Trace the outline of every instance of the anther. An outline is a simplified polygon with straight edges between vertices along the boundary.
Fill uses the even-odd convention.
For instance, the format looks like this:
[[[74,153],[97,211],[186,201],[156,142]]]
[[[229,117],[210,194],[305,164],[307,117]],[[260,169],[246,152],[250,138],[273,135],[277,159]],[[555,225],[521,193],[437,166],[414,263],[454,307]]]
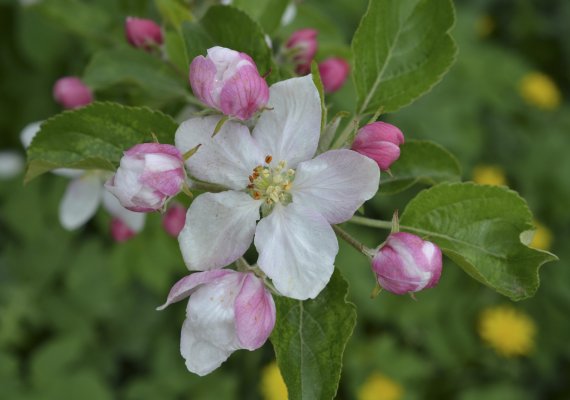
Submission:
[[[266,164],[270,164],[272,160],[272,156],[271,155],[267,155],[265,158],[265,162]]]

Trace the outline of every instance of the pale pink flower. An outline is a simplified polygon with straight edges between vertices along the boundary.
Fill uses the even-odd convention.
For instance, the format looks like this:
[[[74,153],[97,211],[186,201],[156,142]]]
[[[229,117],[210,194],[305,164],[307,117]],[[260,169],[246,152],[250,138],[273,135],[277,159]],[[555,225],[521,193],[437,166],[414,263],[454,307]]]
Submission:
[[[72,76],[60,78],[54,85],[53,90],[54,99],[65,108],[70,109],[76,108],[87,105],[93,101],[93,95],[90,89],[84,84],[80,78]]]
[[[182,328],[180,349],[188,370],[202,376],[211,372],[217,368],[235,351],[240,349],[255,350],[264,344],[274,327],[276,314],[273,298],[260,279],[253,274],[224,269],[195,273],[187,276],[175,284],[170,292],[166,303],[157,309],[162,310],[171,304],[189,297],[184,324]]]
[[[337,91],[343,86],[350,72],[350,66],[346,60],[338,57],[333,57],[325,60],[318,64],[319,71],[325,92],[330,93]]]
[[[150,50],[155,46],[161,45],[163,42],[163,35],[160,26],[152,20],[133,17],[127,17],[125,21],[125,34],[128,42],[133,46],[138,48],[142,48],[146,50]]]
[[[440,249],[434,244],[415,235],[403,232],[398,232],[390,235],[385,243],[378,250],[372,261],[372,269],[376,273],[379,284],[385,289],[396,294],[403,294],[416,292],[437,285],[441,276],[442,264],[442,254]]]
[[[170,205],[168,209],[164,215],[162,220],[162,224],[164,229],[170,236],[177,237],[183,228],[185,224],[186,216],[186,208],[182,204],[177,203]]]
[[[205,193],[195,198],[188,211],[185,226],[179,236],[180,247],[187,266],[190,270],[210,270],[226,266],[244,254],[253,240],[259,254],[258,265],[271,280],[279,292],[286,296],[298,299],[314,298],[327,284],[334,269],[333,265],[338,249],[338,243],[331,225],[347,221],[360,206],[377,192],[380,174],[379,169],[375,162],[351,150],[346,149],[329,151],[315,157],[320,135],[321,109],[319,94],[310,76],[277,82],[270,89],[269,110],[262,113],[252,133],[242,124],[231,121],[225,123],[219,132],[213,138],[211,133],[220,120],[217,116],[190,118],[180,126],[175,137],[176,146],[184,153],[201,143],[199,150],[185,162],[190,175],[200,180],[224,186],[230,190],[217,193]]]
[[[298,30],[292,33],[285,45],[285,47],[293,53],[293,60],[296,64],[296,71],[300,76],[310,72],[310,65],[316,54],[318,46],[317,38],[318,30],[307,28]]]
[[[166,201],[180,192],[185,180],[185,174],[182,155],[178,149],[172,145],[153,143],[144,143],[135,146],[125,152],[121,160],[119,168],[116,173],[106,184],[106,188],[117,197],[123,206],[130,210],[138,212],[147,212],[159,210],[163,207]]]
[[[143,229],[146,215],[128,210],[121,206],[116,197],[104,189],[104,182],[112,175],[106,171],[60,168],[52,171],[54,174],[72,179],[67,187],[59,206],[59,219],[62,226],[67,230],[73,230],[78,229],[94,216],[100,205],[111,215],[122,220],[133,232],[139,232]],[[21,131],[20,138],[24,147],[28,147],[40,129],[41,122],[36,122],[28,125]]]
[[[267,83],[260,75],[252,58],[246,54],[222,47],[215,47],[208,49],[206,57],[198,56],[191,62],[189,78],[194,95],[205,104],[220,111],[226,115],[242,120],[248,120],[257,112],[264,108],[267,103],[269,95]]]
[[[117,242],[120,243],[127,241],[136,235],[136,232],[129,227],[121,218],[113,217],[110,224],[110,230],[112,238]]]
[[[388,170],[392,164],[400,157],[400,147],[404,142],[404,136],[400,130],[393,125],[379,121],[366,125],[360,129],[352,145],[352,149],[376,161],[381,170]]]

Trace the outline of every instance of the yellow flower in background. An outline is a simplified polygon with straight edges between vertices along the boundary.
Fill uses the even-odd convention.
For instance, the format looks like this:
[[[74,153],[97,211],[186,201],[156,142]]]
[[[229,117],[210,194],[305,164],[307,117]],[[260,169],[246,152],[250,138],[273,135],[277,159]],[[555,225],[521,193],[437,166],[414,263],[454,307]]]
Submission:
[[[534,224],[536,228],[533,238],[529,246],[538,249],[547,251],[550,250],[553,239],[552,233],[547,227],[536,221],[535,220]]]
[[[266,400],[288,400],[288,391],[276,362],[273,362],[262,369],[260,386],[262,397]]]
[[[377,372],[375,372],[370,376],[358,391],[358,400],[400,400],[403,396],[404,390],[401,385],[387,377]]]
[[[509,306],[498,306],[484,310],[481,316],[479,328],[479,333],[482,339],[488,343],[496,352],[505,357],[512,357],[530,354],[534,346],[534,337],[536,332],[536,328],[533,320],[527,315]]]
[[[475,25],[476,32],[479,37],[484,38],[488,37],[494,30],[496,25],[494,19],[488,15],[484,15],[479,18],[476,22],[476,27]]]
[[[531,72],[523,77],[519,85],[519,91],[524,100],[528,103],[542,109],[551,110],[558,108],[561,102],[561,93],[553,80],[547,75],[537,72]]]
[[[484,184],[496,186],[507,185],[506,176],[504,170],[500,166],[490,165],[477,165],[473,170],[473,182],[480,184]]]

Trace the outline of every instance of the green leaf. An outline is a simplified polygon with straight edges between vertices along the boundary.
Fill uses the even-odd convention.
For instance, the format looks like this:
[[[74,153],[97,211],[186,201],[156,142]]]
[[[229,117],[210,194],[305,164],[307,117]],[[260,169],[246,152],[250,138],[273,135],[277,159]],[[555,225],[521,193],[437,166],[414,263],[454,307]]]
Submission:
[[[214,46],[214,41],[202,27],[196,23],[185,22],[182,26],[182,32],[185,44],[187,61],[188,59],[188,66],[194,58],[201,55],[205,56],[207,49]]]
[[[311,65],[311,71],[312,79],[318,91],[321,103],[321,133],[324,129],[327,121],[327,110],[325,102],[325,98],[324,89],[317,62],[312,60]]]
[[[187,74],[188,72],[189,61],[187,57],[187,51],[183,35],[179,31],[171,30],[167,30],[165,33],[165,50],[168,58],[174,67],[178,69],[182,73]]]
[[[92,39],[100,41],[103,39],[110,40],[109,29],[112,23],[112,18],[102,7],[98,7],[94,4],[78,0],[52,0],[46,1],[38,2],[37,6],[40,12],[50,18],[62,28],[70,32]]]
[[[106,89],[122,83],[133,84],[152,94],[154,98],[165,100],[185,98],[188,94],[188,85],[185,72],[179,73],[171,66],[144,51],[124,47],[119,49],[104,50],[95,54],[85,71],[83,78],[86,84],[96,90]]]
[[[532,215],[525,201],[515,192],[503,187],[487,186],[470,183],[444,183],[422,192],[408,204],[400,220],[402,230],[418,234],[437,244],[447,256],[477,280],[514,300],[519,300],[533,296],[539,285],[538,270],[543,263],[557,260],[556,256],[547,252],[529,248],[521,242],[521,234],[533,228]]]
[[[281,372],[288,388],[289,399],[301,399],[305,400],[316,399],[332,399],[336,393],[342,367],[342,356],[347,342],[353,331],[356,321],[355,305],[346,301],[348,290],[347,283],[336,269],[330,282],[316,299],[302,302],[282,297],[275,298],[277,310],[277,322],[271,338]]]
[[[260,23],[266,33],[271,34],[279,27],[283,14],[289,3],[289,0],[236,0],[231,4],[234,6],[241,9],[247,13],[254,19]]]
[[[454,61],[457,50],[454,42],[449,33],[454,23],[454,10],[450,0],[370,0],[368,9],[355,33],[352,43],[354,58],[354,80],[358,98],[357,106],[358,114],[373,113],[382,106],[385,112],[393,112],[406,105],[431,89],[442,77]]]
[[[380,186],[380,192],[383,194],[394,194],[403,191],[416,184],[421,183],[429,185],[435,185],[439,183],[451,181],[459,181],[461,178],[461,168],[457,159],[449,152],[441,146],[435,143],[428,141],[409,140],[401,146],[401,156],[390,168],[392,176],[384,175]]]
[[[190,7],[184,4],[177,0],[155,0],[156,6],[162,17],[164,21],[168,23],[174,28],[178,30],[181,29],[181,26],[184,21],[191,21],[194,19],[190,11]]]
[[[236,8],[229,6],[212,6],[208,10],[200,22],[201,25],[205,31],[217,45],[245,53],[253,58],[261,75],[264,75],[272,70],[276,73],[276,68],[272,66],[271,50],[267,44],[261,26],[244,12]]]
[[[43,123],[40,130],[28,150],[28,164],[25,178],[26,182],[50,170],[61,167],[70,168],[114,170],[124,151],[136,144],[152,140],[153,133],[161,143],[172,143],[177,124],[167,115],[147,108],[127,107],[113,103],[94,103],[79,109],[66,111],[49,119]]]

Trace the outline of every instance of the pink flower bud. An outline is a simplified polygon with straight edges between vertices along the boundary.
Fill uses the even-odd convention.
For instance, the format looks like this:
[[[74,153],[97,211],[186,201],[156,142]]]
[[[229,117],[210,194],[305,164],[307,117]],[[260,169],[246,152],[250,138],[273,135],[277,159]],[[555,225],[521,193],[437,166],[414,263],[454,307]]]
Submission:
[[[396,294],[404,294],[418,291],[435,286],[440,278],[442,266],[442,254],[440,249],[432,243],[412,234],[401,232],[390,234],[385,243],[377,252],[372,261],[372,269],[376,273],[379,284],[385,289]]]
[[[110,230],[112,238],[117,242],[121,243],[127,241],[136,235],[136,232],[131,229],[124,221],[119,218],[114,217],[111,221]]]
[[[77,77],[70,76],[61,78],[56,82],[53,88],[53,95],[55,100],[65,108],[70,109],[80,107],[88,104],[93,101],[93,96],[91,90]]]
[[[376,161],[381,170],[388,170],[392,164],[400,157],[400,150],[399,146],[404,143],[404,136],[398,128],[390,124],[378,121],[364,126],[359,131],[352,146],[353,150]]]
[[[185,174],[182,155],[178,149],[172,145],[153,143],[145,143],[136,145],[124,153],[117,172],[105,185],[108,190],[117,197],[122,206],[132,211],[147,212],[158,210],[163,207],[166,201],[180,192],[185,179]]]
[[[185,224],[187,211],[185,207],[178,203],[176,203],[171,205],[163,217],[162,224],[164,229],[170,236],[174,237],[178,237],[179,233],[183,228]]]
[[[208,49],[206,57],[198,56],[191,62],[189,78],[194,95],[204,103],[211,107],[216,109],[227,115],[243,120],[247,120],[266,105],[269,99],[269,89],[265,80],[261,77],[253,60],[247,54],[221,47],[215,47]]]
[[[337,91],[343,86],[350,72],[350,66],[347,61],[341,58],[334,58],[329,58],[318,64],[318,66],[325,92],[330,93]]]
[[[308,28],[294,31],[284,46],[293,51],[293,59],[297,65],[296,72],[300,75],[304,75],[310,73],[310,65],[316,54],[318,46],[317,37],[319,31]]]
[[[127,17],[125,23],[125,33],[128,41],[133,47],[142,48],[146,50],[151,50],[155,46],[163,44],[163,35],[160,26],[153,21],[148,19],[144,19],[133,17]]]

